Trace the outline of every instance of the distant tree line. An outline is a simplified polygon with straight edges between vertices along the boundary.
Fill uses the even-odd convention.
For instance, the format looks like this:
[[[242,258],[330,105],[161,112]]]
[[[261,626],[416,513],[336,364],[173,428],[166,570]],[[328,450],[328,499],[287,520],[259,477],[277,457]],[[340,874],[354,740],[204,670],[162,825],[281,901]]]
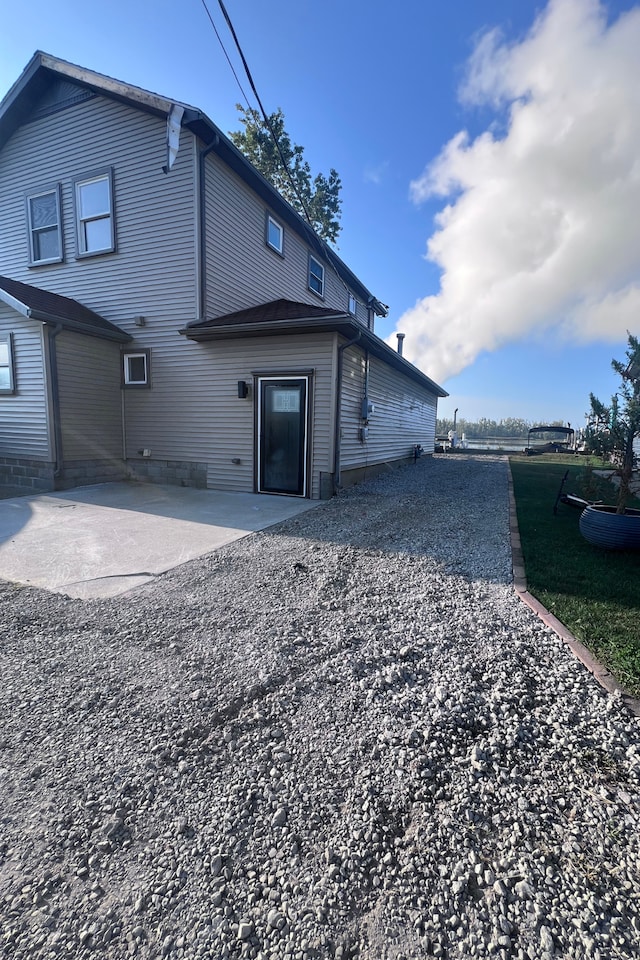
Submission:
[[[547,424],[539,421],[532,422],[519,418],[507,418],[499,421],[483,418],[478,421],[469,421],[461,418],[457,420],[456,428],[459,438],[464,433],[468,439],[496,438],[500,437],[517,438],[527,438],[528,431],[533,427],[546,425],[553,426],[564,426],[563,421],[555,420]],[[442,418],[436,421],[436,431],[438,436],[447,436],[454,426],[453,419]]]

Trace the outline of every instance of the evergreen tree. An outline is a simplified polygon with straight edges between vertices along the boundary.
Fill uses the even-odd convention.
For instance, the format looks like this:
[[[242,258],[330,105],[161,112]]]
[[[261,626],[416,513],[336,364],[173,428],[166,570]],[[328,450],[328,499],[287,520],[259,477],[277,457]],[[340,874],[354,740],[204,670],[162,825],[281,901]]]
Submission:
[[[618,392],[612,397],[609,405],[602,403],[594,394],[590,393],[590,410],[587,415],[589,425],[586,432],[586,445],[588,450],[609,459],[616,468],[620,481],[618,500],[618,513],[624,513],[626,502],[631,493],[630,485],[635,465],[634,441],[640,436],[640,339],[629,333],[625,362],[614,359],[610,365],[620,378]]]

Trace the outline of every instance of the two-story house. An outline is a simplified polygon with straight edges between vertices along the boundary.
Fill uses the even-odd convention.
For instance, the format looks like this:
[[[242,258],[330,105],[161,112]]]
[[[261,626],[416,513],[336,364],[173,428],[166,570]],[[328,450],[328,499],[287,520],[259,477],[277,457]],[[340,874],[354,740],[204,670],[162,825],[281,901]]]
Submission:
[[[318,498],[381,464],[407,460],[416,444],[433,451],[437,400],[447,393],[374,334],[374,316],[386,314],[384,306],[294,211],[201,111],[37,52],[0,105],[0,482],[43,490],[126,477],[236,491],[277,493]]]

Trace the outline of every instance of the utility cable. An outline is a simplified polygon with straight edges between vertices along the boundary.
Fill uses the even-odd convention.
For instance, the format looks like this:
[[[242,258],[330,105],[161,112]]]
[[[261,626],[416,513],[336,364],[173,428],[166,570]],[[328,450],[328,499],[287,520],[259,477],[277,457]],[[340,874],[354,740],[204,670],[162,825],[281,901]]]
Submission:
[[[305,203],[298,190],[288,164],[285,160],[280,144],[262,103],[241,46],[223,0],[218,0],[220,8],[230,31],[243,64],[244,69],[257,102],[264,122],[268,129],[280,157],[284,169],[301,206],[308,224],[313,228],[311,218]]]
[[[241,93],[249,110],[251,110],[251,106],[248,98],[241,84],[237,74],[217,28],[207,5],[206,0],[201,0],[202,4],[213,29],[230,68],[237,83]]]
[[[335,262],[333,253],[328,244],[319,237],[313,225],[307,206],[299,191],[288,164],[285,159],[278,139],[261,100],[244,53],[223,0],[218,0],[219,6],[232,37],[241,60],[252,91],[258,104],[263,121],[268,130],[279,155],[283,168],[304,213],[305,218],[315,237],[321,245],[319,252],[327,261],[347,293],[355,296],[341,276]],[[201,0],[238,85],[250,111],[251,107],[215,25],[205,0]],[[368,309],[371,304],[363,304]]]

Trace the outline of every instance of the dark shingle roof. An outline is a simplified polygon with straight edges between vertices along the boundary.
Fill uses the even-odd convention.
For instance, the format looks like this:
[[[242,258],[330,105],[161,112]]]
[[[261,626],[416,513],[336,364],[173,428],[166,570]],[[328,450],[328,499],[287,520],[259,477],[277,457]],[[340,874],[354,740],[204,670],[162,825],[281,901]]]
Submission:
[[[124,342],[131,340],[130,336],[121,329],[74,299],[47,291],[37,287],[4,277],[0,276],[0,299],[12,306],[20,305],[23,309],[19,312],[35,319],[50,323],[61,323],[64,327],[107,339],[118,340]],[[18,302],[12,304],[11,300]],[[3,297],[3,293],[9,296]]]
[[[214,318],[189,324],[187,329],[202,328],[209,328],[221,326],[289,320],[310,319],[323,319],[343,317],[348,316],[343,311],[282,299],[276,300]]]

